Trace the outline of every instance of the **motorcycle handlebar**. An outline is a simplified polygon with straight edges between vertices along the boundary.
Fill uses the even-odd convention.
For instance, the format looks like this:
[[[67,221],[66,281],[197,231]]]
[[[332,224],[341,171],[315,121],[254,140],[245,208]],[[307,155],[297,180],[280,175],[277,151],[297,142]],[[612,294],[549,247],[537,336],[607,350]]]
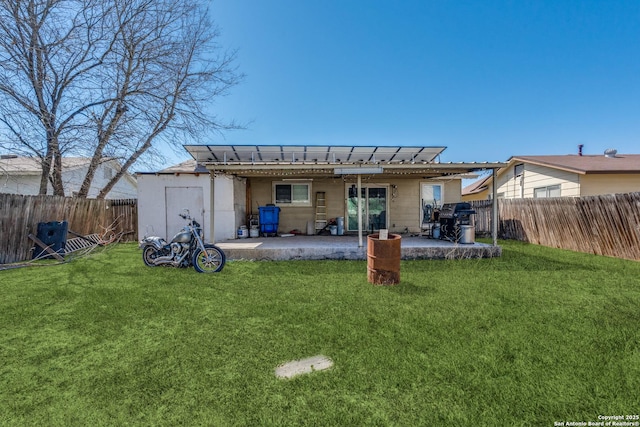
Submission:
[[[187,214],[182,213],[178,215],[185,220],[190,220],[192,225],[197,228],[200,228],[201,226],[196,220],[189,215]]]

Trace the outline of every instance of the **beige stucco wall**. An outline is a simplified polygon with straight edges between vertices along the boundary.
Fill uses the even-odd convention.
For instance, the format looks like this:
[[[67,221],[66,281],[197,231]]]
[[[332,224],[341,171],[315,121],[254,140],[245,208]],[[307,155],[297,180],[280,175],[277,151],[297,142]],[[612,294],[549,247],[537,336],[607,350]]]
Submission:
[[[461,201],[461,179],[434,180],[426,181],[422,179],[403,179],[363,177],[362,185],[376,185],[388,187],[388,208],[387,213],[388,225],[391,232],[402,232],[407,229],[414,234],[420,231],[421,215],[420,182],[438,183],[443,185],[443,199],[445,204]],[[315,193],[323,190],[326,194],[328,218],[346,217],[346,200],[348,187],[356,183],[356,177],[317,178],[311,181],[313,206],[309,207],[293,207],[281,206],[279,221],[279,232],[288,232],[294,230],[307,231],[307,221],[315,221]],[[271,178],[249,178],[252,205],[250,210],[253,214],[258,215],[258,206],[274,203],[272,199],[272,182],[283,180],[279,177]]]
[[[321,191],[326,192],[327,206],[327,214],[328,218],[332,218],[345,215],[342,208],[344,205],[344,193],[343,182],[341,178],[321,178],[310,181],[301,180],[300,182],[311,182],[311,188],[312,204],[314,203],[315,193]],[[294,230],[299,230],[306,234],[307,226],[307,221],[315,221],[315,206],[297,206],[291,207],[282,205],[279,217],[279,231],[285,233]],[[272,178],[250,178],[249,181],[252,207],[249,209],[252,214],[257,216],[259,212],[258,207],[273,203],[272,188],[272,182],[276,181],[279,182],[284,178],[277,177]]]
[[[640,174],[587,174],[580,176],[580,196],[586,196],[608,194],[636,192],[640,192]]]

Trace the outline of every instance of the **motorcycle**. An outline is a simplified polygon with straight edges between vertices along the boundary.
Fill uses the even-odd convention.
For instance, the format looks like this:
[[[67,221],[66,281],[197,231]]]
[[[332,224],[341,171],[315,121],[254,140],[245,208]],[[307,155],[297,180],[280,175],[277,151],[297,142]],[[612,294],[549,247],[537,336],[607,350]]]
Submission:
[[[151,267],[162,265],[177,267],[187,267],[191,264],[198,273],[214,273],[222,270],[226,261],[226,257],[223,251],[213,244],[204,244],[202,226],[189,215],[189,211],[185,210],[179,216],[189,223],[178,232],[169,243],[163,238],[156,236],[146,237],[139,242],[139,246],[143,251],[142,257],[145,264]]]

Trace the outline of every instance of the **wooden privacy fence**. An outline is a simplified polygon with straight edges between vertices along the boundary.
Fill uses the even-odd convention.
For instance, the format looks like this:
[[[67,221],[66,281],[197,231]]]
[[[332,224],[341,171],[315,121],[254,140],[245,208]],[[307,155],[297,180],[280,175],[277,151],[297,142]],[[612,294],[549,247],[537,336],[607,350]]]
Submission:
[[[110,227],[109,234],[122,235],[122,241],[137,240],[137,203],[136,199],[110,200],[83,199],[54,196],[28,196],[9,194],[0,194],[0,264],[23,261],[31,258],[31,249],[34,245],[27,235],[31,234],[36,235],[38,222],[67,221],[69,230],[84,235],[105,233]]]
[[[524,199],[498,199],[499,219],[498,234],[500,238],[519,240],[551,247],[635,260],[640,260],[640,193],[592,196],[573,198]],[[478,201],[472,203],[477,212],[476,231],[481,234],[490,233],[491,201]]]

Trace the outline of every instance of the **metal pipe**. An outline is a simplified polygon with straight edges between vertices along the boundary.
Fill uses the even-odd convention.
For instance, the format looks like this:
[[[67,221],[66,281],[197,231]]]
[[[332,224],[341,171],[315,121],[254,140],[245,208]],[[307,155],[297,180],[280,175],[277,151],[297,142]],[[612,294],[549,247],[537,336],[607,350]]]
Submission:
[[[211,168],[210,173],[210,207],[209,205],[210,212],[209,239],[212,244],[215,244],[214,224],[215,222],[215,202],[214,204],[215,196],[215,170]]]
[[[492,242],[493,246],[497,246],[497,234],[498,220],[497,183],[497,175],[496,173],[497,169],[493,167],[492,172],[492,227],[491,225]]]
[[[357,209],[358,215],[357,213],[358,223],[358,247],[363,247],[363,241],[362,218],[362,211],[361,188],[361,176],[359,173],[357,176],[357,195],[356,193],[357,201]]]

